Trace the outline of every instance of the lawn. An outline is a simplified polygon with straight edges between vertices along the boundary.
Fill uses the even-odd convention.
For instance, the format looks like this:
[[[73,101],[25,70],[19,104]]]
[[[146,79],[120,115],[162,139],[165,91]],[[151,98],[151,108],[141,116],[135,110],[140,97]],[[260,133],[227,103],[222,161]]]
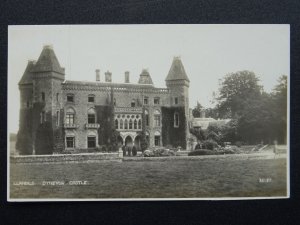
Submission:
[[[158,161],[125,161],[121,162],[113,161],[103,161],[96,163],[75,163],[53,164],[11,164],[11,198],[186,198],[199,197],[203,198],[214,197],[253,197],[276,196],[286,196],[286,158],[270,159],[242,160],[237,160],[233,158],[210,158],[203,160],[180,160]],[[42,181],[63,181],[66,185],[46,186],[42,185]],[[36,184],[32,186],[13,185],[20,181],[32,181]],[[87,181],[87,185],[69,185],[68,181]]]

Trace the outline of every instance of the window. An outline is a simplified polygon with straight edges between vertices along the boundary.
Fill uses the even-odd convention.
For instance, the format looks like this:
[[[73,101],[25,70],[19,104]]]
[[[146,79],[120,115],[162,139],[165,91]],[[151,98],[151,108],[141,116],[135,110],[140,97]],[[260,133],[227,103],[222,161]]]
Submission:
[[[135,100],[132,100],[131,103],[131,107],[135,107],[136,105]]]
[[[89,148],[95,148],[96,146],[96,137],[94,136],[90,137],[88,137],[87,142],[88,149]]]
[[[129,129],[132,129],[132,125],[133,125],[131,118],[129,121]]]
[[[40,123],[44,123],[46,120],[45,115],[45,111],[42,111],[40,115]]]
[[[69,108],[67,111],[66,115],[66,119],[65,123],[69,125],[73,125],[74,124],[75,112],[72,108]]]
[[[146,126],[149,126],[149,114],[147,110],[145,110],[145,120]]]
[[[138,123],[138,129],[142,129],[141,124],[142,126],[141,121],[142,120],[139,120]]]
[[[115,121],[115,129],[118,129],[118,125],[119,125],[117,118]]]
[[[160,115],[154,115],[154,122],[155,126],[160,126]]]
[[[72,94],[68,94],[67,97],[67,102],[74,102],[74,95]]]
[[[88,111],[88,124],[95,124],[96,123],[96,119],[95,110],[92,108],[91,107]]]
[[[56,126],[59,126],[59,118],[60,120],[59,115],[59,111],[57,111],[56,114]]]
[[[134,129],[137,129],[137,120],[134,120]]]
[[[154,98],[154,103],[155,105],[159,105],[160,103],[160,99],[161,98],[158,97]]]
[[[27,108],[29,108],[30,104],[28,100],[26,106],[27,104]]]
[[[45,93],[43,91],[41,94],[42,101],[44,102],[45,100]]]
[[[178,102],[178,97],[175,97],[174,100],[174,102],[177,106]]]
[[[160,126],[160,111],[159,110],[155,110],[154,115],[154,126]]]
[[[150,141],[150,136],[148,131],[145,132],[146,138],[148,145],[149,147]]]
[[[89,95],[88,98],[88,102],[90,103],[94,103],[95,99],[95,96],[93,95]]]
[[[59,99],[59,93],[57,93],[56,96],[56,100],[58,103]]]
[[[144,97],[144,105],[148,105],[148,102],[149,98],[148,97]]]
[[[128,122],[126,118],[125,121],[124,129],[128,129]]]
[[[179,115],[176,111],[174,114],[174,127],[179,127]]]
[[[69,148],[74,148],[75,146],[75,137],[66,137],[66,147]]]
[[[120,123],[120,129],[123,129],[123,120],[121,118]]]
[[[116,99],[114,97],[114,106],[116,106]]]
[[[160,136],[156,135],[155,136],[155,146],[160,146]]]

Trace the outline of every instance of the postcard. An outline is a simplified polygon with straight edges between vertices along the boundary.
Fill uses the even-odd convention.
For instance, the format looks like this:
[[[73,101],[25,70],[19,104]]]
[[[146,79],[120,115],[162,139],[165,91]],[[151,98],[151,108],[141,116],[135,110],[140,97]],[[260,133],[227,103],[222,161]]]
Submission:
[[[17,25],[8,27],[8,159],[8,201],[18,202],[37,201],[84,201],[205,200],[262,199],[289,198],[289,88],[290,66],[290,25],[228,25],[209,24],[205,25],[174,24],[162,25]]]

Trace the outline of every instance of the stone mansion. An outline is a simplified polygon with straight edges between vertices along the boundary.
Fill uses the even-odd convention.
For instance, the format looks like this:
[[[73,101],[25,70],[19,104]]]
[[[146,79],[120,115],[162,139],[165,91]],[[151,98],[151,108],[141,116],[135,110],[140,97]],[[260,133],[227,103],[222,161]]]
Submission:
[[[50,125],[54,148],[65,150],[95,148],[107,144],[105,133],[107,129],[107,123],[110,123],[119,134],[117,140],[120,146],[125,145],[140,147],[141,134],[144,133],[149,147],[158,146],[169,146],[187,148],[187,140],[189,136],[189,79],[180,58],[174,57],[169,71],[165,78],[166,88],[156,88],[150,74],[146,69],[142,70],[137,83],[131,83],[130,74],[127,70],[124,75],[124,83],[112,83],[112,73],[108,71],[102,75],[97,68],[94,82],[66,80],[65,70],[59,63],[52,46],[45,45],[37,61],[29,61],[24,73],[19,83],[20,97],[20,123],[19,132],[28,134],[33,151],[29,154],[37,154],[35,144],[40,126],[47,121]],[[112,106],[112,111],[106,111],[106,106]]]

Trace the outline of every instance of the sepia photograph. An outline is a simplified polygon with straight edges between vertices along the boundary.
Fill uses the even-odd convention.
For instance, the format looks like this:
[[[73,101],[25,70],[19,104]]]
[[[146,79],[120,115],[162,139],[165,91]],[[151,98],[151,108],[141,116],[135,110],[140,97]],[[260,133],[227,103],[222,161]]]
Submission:
[[[8,25],[8,84],[7,137],[8,149],[7,200],[12,202],[51,201],[86,201],[197,200],[281,199],[290,197],[289,127],[290,43],[290,26],[285,24],[241,24],[237,25],[215,24],[198,25],[184,24],[167,24],[147,25]]]

